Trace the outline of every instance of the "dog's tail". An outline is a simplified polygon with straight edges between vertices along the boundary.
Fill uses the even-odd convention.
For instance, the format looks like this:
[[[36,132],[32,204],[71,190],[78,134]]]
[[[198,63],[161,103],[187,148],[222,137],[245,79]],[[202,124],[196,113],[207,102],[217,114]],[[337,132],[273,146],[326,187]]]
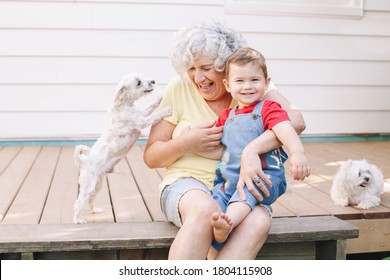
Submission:
[[[79,169],[84,159],[89,155],[90,149],[88,146],[82,145],[77,145],[74,152],[73,157],[74,163]]]

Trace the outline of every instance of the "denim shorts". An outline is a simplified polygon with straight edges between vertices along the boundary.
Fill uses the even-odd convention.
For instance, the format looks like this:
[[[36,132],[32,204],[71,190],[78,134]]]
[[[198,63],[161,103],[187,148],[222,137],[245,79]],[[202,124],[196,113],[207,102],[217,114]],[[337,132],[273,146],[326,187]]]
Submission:
[[[172,222],[174,224],[178,227],[181,227],[182,225],[181,219],[179,211],[179,203],[184,194],[191,190],[201,190],[211,195],[211,193],[207,186],[201,182],[193,178],[183,178],[171,184],[166,186],[162,192],[161,197],[161,206],[162,210],[168,221]]]

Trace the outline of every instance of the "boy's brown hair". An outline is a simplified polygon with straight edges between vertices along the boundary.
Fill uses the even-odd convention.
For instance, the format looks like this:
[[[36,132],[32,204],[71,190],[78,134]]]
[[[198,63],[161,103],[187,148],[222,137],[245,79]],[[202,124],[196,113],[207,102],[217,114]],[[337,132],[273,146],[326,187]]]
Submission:
[[[229,75],[230,69],[230,65],[233,64],[240,66],[243,66],[250,63],[262,70],[266,79],[268,78],[268,74],[267,70],[266,61],[263,55],[258,51],[254,49],[247,47],[245,48],[241,48],[239,49],[231,55],[226,63],[225,77],[227,80]]]

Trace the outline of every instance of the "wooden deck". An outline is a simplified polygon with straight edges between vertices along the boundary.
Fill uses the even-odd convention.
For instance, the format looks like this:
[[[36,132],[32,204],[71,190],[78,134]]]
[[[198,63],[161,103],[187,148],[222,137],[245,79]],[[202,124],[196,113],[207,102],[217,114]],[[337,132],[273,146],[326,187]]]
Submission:
[[[309,142],[304,144],[312,169],[312,175],[303,182],[295,182],[289,177],[288,191],[273,205],[275,218],[318,216],[335,216],[358,227],[360,232],[359,238],[348,240],[346,250],[348,254],[371,252],[390,251],[390,141],[382,142],[359,142],[343,143],[333,142],[319,143]],[[55,225],[72,224],[73,205],[78,193],[77,171],[72,161],[74,146],[15,146],[13,147],[0,147],[0,225],[35,224]],[[148,169],[142,160],[143,146],[137,145],[128,153],[127,157],[116,166],[115,173],[107,176],[102,190],[96,200],[96,205],[104,209],[104,213],[96,214],[83,213],[83,217],[91,223],[157,222],[166,220],[159,207],[157,186],[164,173],[163,169]],[[368,210],[360,210],[353,207],[336,207],[331,200],[329,194],[332,179],[340,164],[347,159],[359,159],[365,158],[382,169],[385,179],[386,192],[382,196],[382,205]]]

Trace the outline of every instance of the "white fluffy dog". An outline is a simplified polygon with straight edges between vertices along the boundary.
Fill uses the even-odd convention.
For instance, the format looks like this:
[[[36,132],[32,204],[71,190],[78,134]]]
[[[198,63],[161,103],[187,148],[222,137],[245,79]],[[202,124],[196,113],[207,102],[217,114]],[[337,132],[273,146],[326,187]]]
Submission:
[[[141,130],[159,121],[163,118],[171,115],[171,108],[166,108],[158,112],[154,112],[161,100],[161,96],[156,100],[146,109],[137,107],[135,103],[140,98],[152,92],[154,88],[155,82],[150,79],[144,79],[140,73],[132,73],[123,77],[119,84],[117,85],[112,106],[109,108],[107,122],[101,136],[91,148],[83,145],[76,146],[74,154],[74,160],[79,169],[79,182],[80,188],[79,195],[74,205],[74,212],[73,223],[86,223],[86,221],[80,218],[80,213],[83,208],[88,208],[94,213],[99,213],[104,210],[94,207],[93,202],[98,192],[101,189],[103,176],[111,172],[116,164],[124,157],[139,137]]]
[[[331,191],[331,197],[335,204],[340,206],[355,205],[359,208],[366,209],[379,205],[381,201],[380,197],[384,190],[384,182],[383,175],[379,169],[374,165],[369,163],[365,160],[347,160],[339,169],[334,179]]]

